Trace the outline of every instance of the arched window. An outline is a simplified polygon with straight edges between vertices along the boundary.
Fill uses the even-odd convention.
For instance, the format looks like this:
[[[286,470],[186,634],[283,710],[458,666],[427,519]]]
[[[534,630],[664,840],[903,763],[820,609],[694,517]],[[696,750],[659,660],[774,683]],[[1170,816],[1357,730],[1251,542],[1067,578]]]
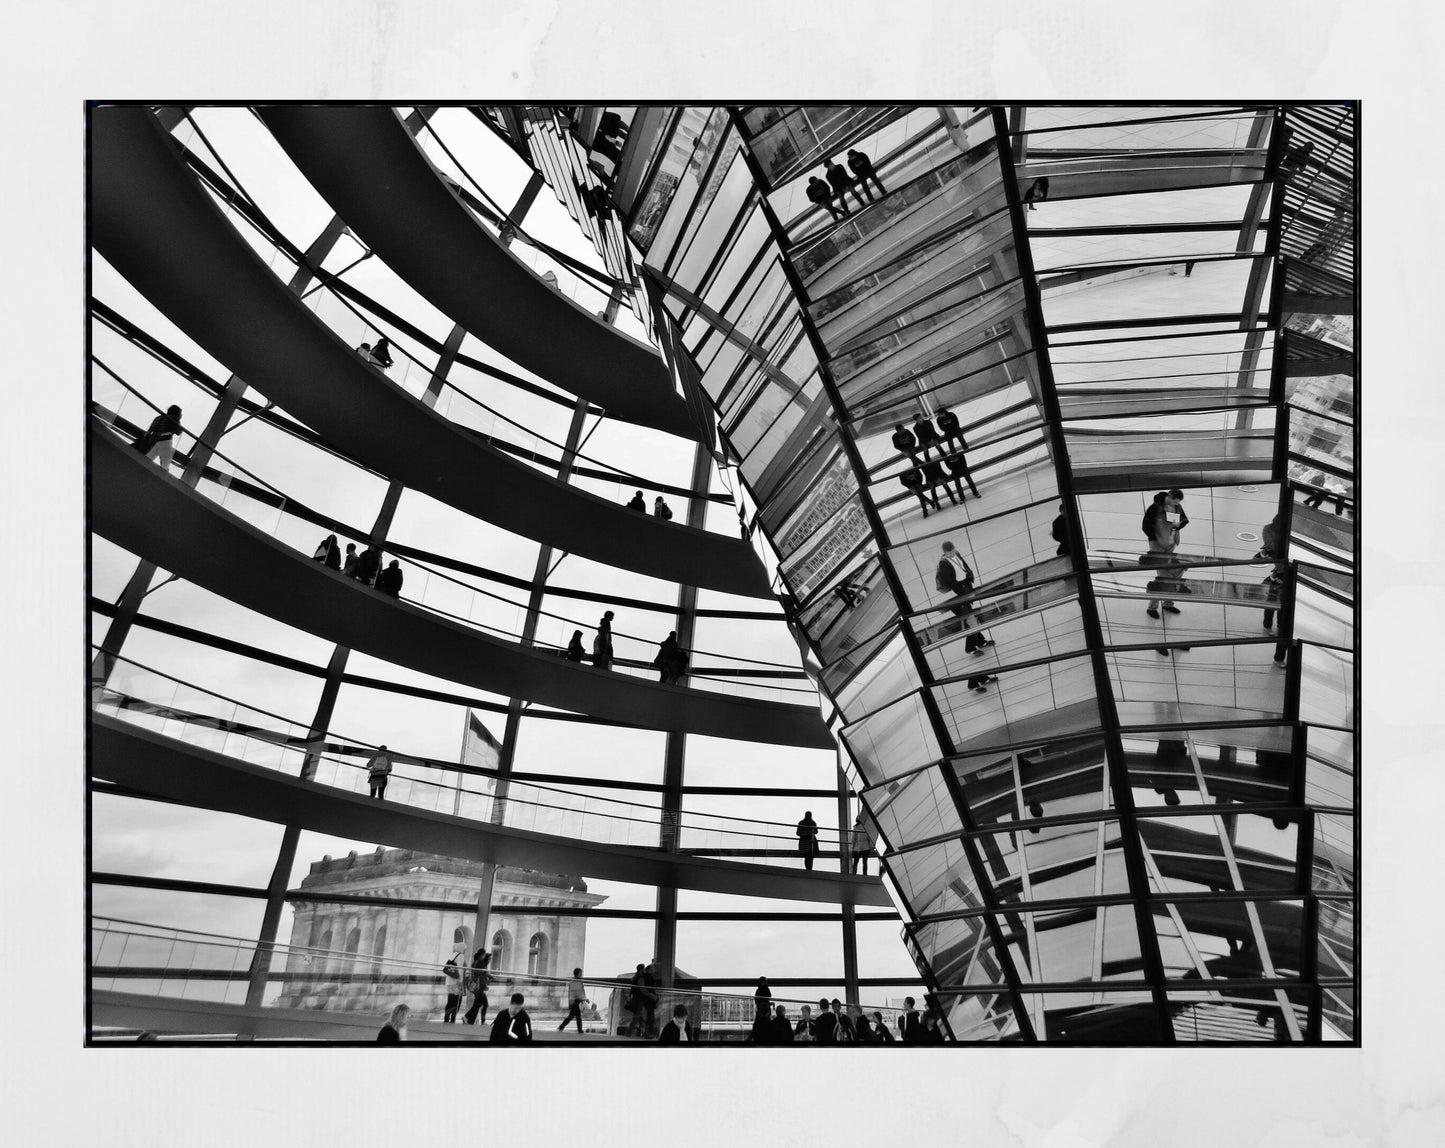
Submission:
[[[345,947],[345,952],[348,957],[353,957],[359,952],[360,938],[360,926],[352,928],[348,934]],[[345,962],[344,970],[348,975],[356,971],[357,963],[354,959]]]
[[[379,980],[382,970],[381,960],[384,956],[387,929],[385,925],[380,925],[377,930],[373,941],[372,954],[373,959],[369,968],[370,979],[374,982]]]
[[[327,927],[321,935],[316,946],[319,952],[313,955],[313,968],[316,973],[321,974],[328,972],[330,963],[329,955],[332,945],[333,934],[331,928]]]
[[[548,963],[550,942],[545,933],[539,932],[531,937],[529,944],[528,963],[527,970],[529,975],[542,976],[548,975],[549,969]]]
[[[503,972],[511,970],[513,942],[511,933],[505,929],[499,929],[493,936],[491,949],[492,954],[491,971],[496,972]]]

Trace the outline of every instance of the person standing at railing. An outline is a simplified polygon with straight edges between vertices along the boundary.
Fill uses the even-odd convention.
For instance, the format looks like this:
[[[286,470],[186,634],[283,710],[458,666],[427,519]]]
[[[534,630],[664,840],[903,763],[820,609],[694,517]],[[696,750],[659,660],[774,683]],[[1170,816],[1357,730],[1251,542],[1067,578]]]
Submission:
[[[173,404],[162,414],[153,419],[148,429],[133,441],[135,449],[169,472],[174,450],[173,437],[181,432],[182,408]]]
[[[1055,554],[1059,556],[1068,554],[1069,548],[1069,540],[1068,525],[1065,516],[1065,506],[1061,503],[1059,509],[1059,513],[1053,521],[1051,529],[1051,536],[1059,544]]]
[[[389,775],[392,770],[392,761],[386,745],[382,745],[370,758],[368,765],[369,796],[383,801]]]
[[[922,1033],[922,1019],[916,1007],[915,999],[910,996],[905,998],[905,1011],[898,1019],[898,1026],[902,1044],[909,1045],[921,1043]]]
[[[349,578],[355,578],[355,573],[358,560],[358,556],[355,545],[348,543],[346,547],[346,552],[342,567],[342,571],[343,575]]]
[[[390,346],[388,337],[383,336],[371,349],[370,356],[373,362],[384,369],[389,369],[393,364],[393,360],[390,354]]]
[[[815,1021],[812,1015],[811,1005],[802,1005],[800,1012],[800,1018],[794,1028],[793,1042],[808,1043],[814,1043],[816,1038]]]
[[[558,1027],[558,1031],[562,1031],[575,1019],[577,1030],[579,1034],[583,1033],[581,1010],[582,1006],[588,1002],[584,983],[581,979],[582,970],[580,967],[573,970],[573,976],[568,985],[569,1010],[567,1015]]]
[[[376,1043],[383,1043],[392,1044],[405,1042],[409,1017],[411,1010],[410,1006],[403,1003],[395,1006],[387,1023],[379,1031],[376,1038]]]
[[[895,1039],[889,1030],[880,1011],[873,1012],[873,1029],[874,1037],[873,1044],[888,1044],[895,1043]]]
[[[835,1043],[855,1043],[857,1038],[851,1017],[844,1012],[842,1003],[835,997],[831,1002],[832,1013],[836,1019],[835,1038]]]
[[[771,1021],[771,1044],[791,1044],[793,1040],[793,1026],[787,1014],[786,1006],[778,1004]]]
[[[799,851],[803,858],[805,867],[810,872],[813,867],[813,861],[818,851],[817,835],[818,827],[812,816],[810,811],[805,811],[805,815],[797,825],[796,834],[799,839]]]
[[[580,629],[575,631],[566,649],[566,658],[570,661],[580,663],[585,660],[586,653],[582,640],[583,633]]]
[[[637,490],[632,498],[626,505],[627,509],[646,515],[647,509],[644,497],[641,491]]]
[[[851,849],[850,874],[856,873],[861,865],[862,875],[868,875],[867,860],[872,848],[867,829],[864,822],[864,812],[860,809],[858,813],[852,830]]]
[[[661,496],[656,496],[654,503],[654,516],[665,521],[670,521],[673,517],[672,512]]]
[[[613,660],[612,634],[611,623],[615,613],[609,610],[605,612],[599,623],[593,642],[593,664],[596,668],[609,671]]]
[[[472,957],[471,970],[468,980],[468,991],[473,992],[473,1002],[464,1017],[465,1023],[469,1025],[477,1024],[479,1019],[481,1024],[485,1025],[489,1002],[485,991],[491,978],[487,970],[492,954],[479,947]]]
[[[661,643],[652,665],[659,670],[659,681],[663,684],[676,684],[687,664],[687,655],[681,648],[677,640],[676,631],[672,631]]]
[[[376,588],[380,591],[398,599],[403,582],[403,573],[400,569],[398,560],[393,559],[386,568],[379,573],[376,578]]]
[[[324,538],[313,555],[314,560],[323,563],[326,567],[337,570],[341,569],[341,559],[337,536],[333,533]]]
[[[772,993],[765,976],[761,976],[754,994],[755,1004],[755,1011],[758,1016],[766,1017],[770,1015]]]
[[[679,1004],[673,1008],[672,1019],[663,1028],[658,1038],[658,1043],[693,1043],[697,1041],[697,1029],[688,1022],[688,1013],[685,1005]]]
[[[366,585],[372,585],[380,568],[381,560],[381,553],[374,545],[368,544],[367,548],[361,553],[357,561],[354,577]]]
[[[523,1007],[524,995],[518,992],[513,992],[507,1009],[499,1012],[493,1023],[489,1037],[489,1043],[513,1044],[530,1043],[533,1038],[530,1017]]]
[[[839,1043],[838,1036],[838,1017],[830,1008],[828,998],[820,998],[818,1003],[819,1009],[814,1028],[814,1037],[817,1044],[822,1045],[831,1045]]]
[[[846,203],[846,194],[851,191],[860,209],[867,204],[857,186],[857,182],[849,174],[846,169],[828,157],[824,162],[826,178],[833,189],[840,205],[846,214],[849,210]]]

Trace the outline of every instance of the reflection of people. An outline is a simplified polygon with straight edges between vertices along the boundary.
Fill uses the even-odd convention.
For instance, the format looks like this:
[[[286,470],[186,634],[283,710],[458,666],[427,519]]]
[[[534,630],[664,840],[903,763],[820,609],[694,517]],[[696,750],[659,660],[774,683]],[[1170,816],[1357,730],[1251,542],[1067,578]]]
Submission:
[[[841,165],[837,164],[833,159],[829,158],[824,160],[826,176],[846,214],[849,210],[846,203],[846,193],[851,190],[860,208],[867,205],[858,190],[856,182]]]
[[[658,1039],[658,1043],[692,1043],[697,1041],[697,1029],[688,1022],[688,1013],[685,1005],[679,1004],[673,1008],[673,1018],[663,1028]]]
[[[522,993],[512,993],[507,1010],[499,1012],[493,1024],[489,1037],[489,1043],[511,1044],[532,1042],[532,1030],[529,1016],[523,1007],[524,998]]]
[[[936,571],[935,588],[954,596],[961,597],[961,601],[947,608],[957,617],[963,617],[968,611],[971,604],[966,596],[972,591],[974,584],[974,574],[966,561],[950,541],[942,543],[942,552]],[[980,657],[986,647],[994,645],[993,640],[988,640],[980,629],[965,638],[965,651]],[[968,688],[980,692],[994,677],[985,674],[972,677],[968,680]]]
[[[871,161],[867,155],[853,148],[847,154],[848,164],[858,179],[858,184],[871,203],[873,196],[868,186],[870,180],[876,187],[879,195],[886,195],[886,190],[878,178]]]
[[[1148,556],[1150,565],[1160,567],[1155,584],[1157,589],[1161,583],[1173,583],[1177,577],[1177,568],[1170,565],[1164,557],[1173,553],[1178,542],[1178,529],[1169,521],[1168,512],[1169,493],[1160,491],[1155,496],[1142,521],[1142,529],[1148,540]],[[1181,613],[1171,599],[1155,598],[1150,599],[1146,612],[1152,618],[1159,619],[1161,606],[1165,612],[1176,614]]]
[[[827,182],[813,175],[809,180],[805,192],[809,200],[825,208],[833,219],[840,220],[844,217],[845,212],[834,206],[832,192]]]
[[[1055,555],[1064,555],[1068,553],[1069,547],[1069,541],[1068,526],[1064,511],[1064,505],[1060,504],[1059,513],[1053,521],[1051,531],[1052,538],[1059,543]]]
[[[913,463],[917,463],[918,442],[914,436],[902,423],[898,423],[891,439],[893,446],[902,453],[907,455]]]
[[[1026,210],[1035,211],[1034,205],[1036,201],[1047,200],[1049,193],[1049,177],[1040,177],[1035,179],[1026,192],[1023,199]]]
[[[376,1038],[376,1043],[386,1043],[391,1044],[405,1042],[411,1006],[404,1004],[398,1004],[393,1008],[387,1024],[380,1029]]]

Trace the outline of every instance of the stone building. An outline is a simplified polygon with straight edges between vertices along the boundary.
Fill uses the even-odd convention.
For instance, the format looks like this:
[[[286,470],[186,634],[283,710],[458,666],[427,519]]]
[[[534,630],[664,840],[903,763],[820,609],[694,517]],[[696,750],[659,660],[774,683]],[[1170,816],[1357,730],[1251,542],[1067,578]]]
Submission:
[[[456,949],[455,931],[464,925],[470,937],[483,863],[379,846],[375,852],[313,862],[298,891],[309,899],[293,901],[292,934],[278,1004],[285,1007],[382,1012],[401,1002],[409,1003],[421,1017],[440,1013],[446,1001],[441,968]],[[565,1010],[565,984],[526,984],[528,977],[569,977],[574,967],[585,967],[586,918],[555,911],[599,906],[606,896],[589,893],[583,879],[502,867],[496,873],[490,929],[492,988],[488,994],[493,1009],[509,979],[527,993],[529,1010],[539,1013]],[[322,893],[396,899],[396,906],[309,900]],[[455,909],[439,911],[414,905],[415,901],[455,903]]]

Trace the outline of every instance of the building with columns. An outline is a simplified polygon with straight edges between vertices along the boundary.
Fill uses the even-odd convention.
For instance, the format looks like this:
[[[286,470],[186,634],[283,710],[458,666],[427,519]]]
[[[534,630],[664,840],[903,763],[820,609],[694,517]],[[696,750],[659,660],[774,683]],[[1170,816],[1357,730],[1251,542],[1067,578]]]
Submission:
[[[470,937],[484,864],[411,851],[379,848],[373,853],[334,858],[327,856],[315,862],[291,897],[305,896],[295,903],[289,953],[277,1003],[282,1006],[347,1011],[383,1012],[405,1002],[423,1017],[444,1007],[446,994],[440,969],[459,946],[454,938],[463,926]],[[558,912],[599,906],[607,897],[589,892],[583,879],[502,867],[496,872],[491,920],[492,1005],[505,982],[533,977],[567,977],[573,968],[585,966],[587,917]],[[542,1012],[565,1008],[565,985],[533,985],[526,989],[529,1008]],[[370,903],[316,900],[317,894],[367,898]],[[422,901],[456,906],[441,912],[415,905]],[[374,901],[395,899],[395,907]]]

